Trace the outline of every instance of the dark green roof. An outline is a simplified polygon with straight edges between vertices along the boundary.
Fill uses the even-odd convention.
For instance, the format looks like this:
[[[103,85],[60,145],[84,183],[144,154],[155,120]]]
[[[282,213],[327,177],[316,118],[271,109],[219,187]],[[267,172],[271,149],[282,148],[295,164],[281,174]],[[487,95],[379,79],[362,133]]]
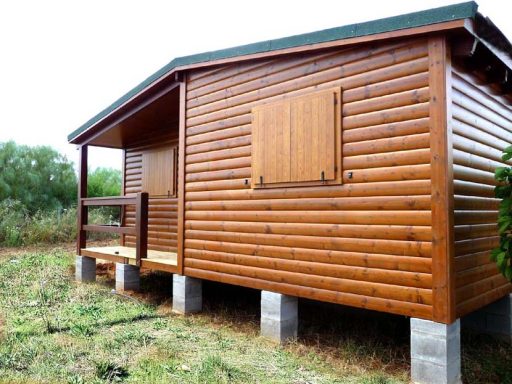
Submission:
[[[428,25],[455,20],[475,17],[478,6],[474,1],[462,3],[372,21],[327,29],[319,31],[240,46],[176,58],[92,118],[70,134],[67,139],[71,141],[100,120],[108,115],[157,80],[176,68],[192,64],[216,60],[295,47],[368,35]]]

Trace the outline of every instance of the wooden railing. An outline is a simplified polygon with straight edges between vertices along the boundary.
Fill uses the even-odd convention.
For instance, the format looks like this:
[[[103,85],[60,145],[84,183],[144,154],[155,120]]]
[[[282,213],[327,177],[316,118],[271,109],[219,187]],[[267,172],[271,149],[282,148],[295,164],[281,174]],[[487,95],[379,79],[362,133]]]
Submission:
[[[147,257],[148,218],[148,193],[138,193],[132,197],[121,196],[117,197],[80,198],[78,204],[78,249],[86,248],[86,231],[113,233],[132,235],[136,237],[136,265],[140,266],[142,259]],[[94,225],[88,224],[88,207],[95,206],[95,207],[104,206],[126,206],[129,205],[135,205],[135,227],[104,225]]]

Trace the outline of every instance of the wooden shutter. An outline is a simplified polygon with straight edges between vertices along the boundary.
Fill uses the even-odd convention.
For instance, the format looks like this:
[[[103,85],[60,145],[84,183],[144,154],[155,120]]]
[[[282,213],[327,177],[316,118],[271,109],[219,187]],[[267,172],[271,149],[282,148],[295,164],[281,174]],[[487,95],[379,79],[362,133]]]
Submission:
[[[333,91],[328,91],[299,98],[291,101],[291,147],[290,154],[291,174],[290,179],[295,182],[327,180],[335,180],[335,150],[336,144],[335,125],[335,95]]]
[[[253,109],[252,133],[253,137],[252,146],[252,164],[253,184],[260,184],[261,179],[264,184],[271,183],[279,183],[290,182],[290,107],[288,102],[269,105],[258,107]]]
[[[175,148],[169,148],[167,147],[148,150],[142,153],[142,191],[147,193],[151,196],[171,196],[175,195],[176,175],[175,171],[176,165],[176,155]]]
[[[336,103],[341,97],[340,89],[328,90],[253,108],[252,113],[252,188],[301,185],[312,185],[323,183],[341,182],[341,128],[340,105]]]

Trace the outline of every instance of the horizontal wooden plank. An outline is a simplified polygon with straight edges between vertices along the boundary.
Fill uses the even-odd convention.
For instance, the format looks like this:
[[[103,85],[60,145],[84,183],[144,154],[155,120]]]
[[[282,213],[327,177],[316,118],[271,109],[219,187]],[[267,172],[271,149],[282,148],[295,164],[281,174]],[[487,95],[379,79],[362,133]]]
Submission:
[[[382,153],[353,156],[347,156],[343,158],[343,169],[347,169],[351,170],[371,168],[382,167],[390,167],[410,165],[429,164],[430,162],[430,148],[424,148],[426,149],[404,150],[393,152]]]
[[[191,155],[199,153],[207,152],[240,147],[250,145],[251,143],[251,135],[242,136],[233,138],[229,138],[222,140],[213,141],[194,145],[188,145],[186,151],[187,155]]]
[[[362,100],[353,102],[347,102],[345,98],[342,108],[342,114],[344,117],[351,116],[373,112],[391,108],[402,107],[414,104],[423,103],[428,101],[430,96],[429,87],[423,87],[423,88],[404,91],[392,94],[388,94],[372,98],[368,97]]]
[[[205,143],[213,141],[234,138],[251,134],[251,124],[248,124],[214,131],[187,137],[186,142],[186,146]]]
[[[190,201],[186,203],[186,210],[220,211],[271,211],[294,210],[321,211],[330,210],[343,210],[347,211],[356,210],[430,210],[431,199],[429,195],[418,195],[416,196],[382,196],[352,197],[348,196],[328,198],[318,198],[310,197],[281,199],[235,200]]]
[[[282,260],[270,257],[251,256],[226,252],[220,252],[192,249],[186,248],[186,258],[204,260],[253,267],[280,270],[291,272],[344,279],[348,280],[363,281],[409,287],[431,289],[432,283],[432,276],[428,274],[363,268],[359,267],[338,265],[292,260]]]
[[[472,168],[456,164],[453,164],[453,171],[454,179],[466,181],[493,186],[497,184],[493,173]]]
[[[353,197],[378,196],[425,195],[430,193],[430,180],[405,180],[407,181],[379,182],[367,184],[347,184],[340,186],[299,187],[293,188],[265,189],[253,190],[249,189],[235,190],[217,190],[209,191],[199,190],[196,192],[187,192],[185,197],[186,201],[207,201],[230,200],[256,200],[282,198],[286,199],[299,198]],[[492,196],[494,196],[493,188],[490,187]]]
[[[302,211],[281,211],[277,212],[257,211],[186,211],[186,220],[227,221],[269,222],[308,223],[341,224],[400,225],[418,225],[422,226],[431,224],[431,215],[430,211],[423,211],[414,210],[410,211]]]
[[[200,172],[214,171],[230,169],[237,168],[249,167],[251,164],[251,156],[243,156],[230,159],[219,160],[212,162],[206,162],[191,164],[186,165],[186,173],[189,174]]]
[[[186,182],[198,182],[202,181],[223,180],[241,179],[244,178],[251,179],[251,167],[245,167],[243,168],[238,168],[222,170],[215,171],[211,171],[192,173],[186,175]]]
[[[425,103],[421,103],[395,108],[352,116],[344,117],[343,120],[342,125],[344,129],[352,129],[370,126],[374,125],[391,123],[421,118],[429,117],[429,102]]]
[[[418,165],[395,166],[366,169],[358,169],[356,170],[348,169],[343,172],[343,183],[367,183],[389,181],[417,180],[426,179],[430,179],[431,172],[431,168],[430,164],[422,164]]]
[[[432,294],[430,290],[417,288],[400,287],[400,289],[386,284],[382,284],[349,280],[306,274],[293,273],[285,271],[278,271],[270,269],[258,268],[230,264],[189,258],[185,258],[185,267],[189,267],[254,278],[297,285],[309,286],[313,288],[324,289],[346,293],[350,293],[372,297],[377,297],[415,303],[431,305],[432,301]]]
[[[124,234],[129,234],[134,235],[136,234],[135,229],[136,228],[128,227],[124,227],[105,225],[84,225],[83,224],[82,229],[86,231],[97,232],[109,233]]]
[[[457,316],[461,317],[476,310],[485,306],[491,303],[512,292],[512,287],[510,283],[506,283],[500,287],[494,289],[486,292],[478,296],[472,298],[468,300],[457,303]]]
[[[290,235],[284,235],[264,234],[212,231],[186,230],[185,233],[188,239],[204,240],[253,244],[277,245],[284,246],[294,246],[306,248],[332,250],[352,252],[386,253],[386,254],[410,256],[425,257],[431,257],[431,242],[366,239],[336,238],[330,237]]]
[[[382,153],[406,150],[429,148],[430,140],[430,133],[423,133],[421,134],[415,134],[388,138],[374,139],[366,141],[343,144],[343,156],[352,156],[364,154]]]
[[[498,211],[475,211],[465,210],[461,211],[459,210],[455,210],[454,215],[454,221],[455,225],[476,224],[481,224],[496,223],[498,215]]]
[[[456,271],[460,272],[478,267],[487,265],[487,264],[491,263],[490,257],[490,253],[487,249],[486,251],[480,251],[482,252],[470,253],[466,254],[455,257],[455,263]]]
[[[479,296],[487,292],[492,291],[501,287],[507,283],[507,281],[501,274],[497,274],[478,281],[459,287],[456,291],[456,300],[459,302],[463,302]]]
[[[454,190],[455,194],[459,195],[470,196],[487,197],[494,198],[494,186],[475,183],[466,181],[458,180],[454,180]]]
[[[470,196],[465,196],[455,195],[454,202],[455,209],[460,210],[497,210],[499,206],[500,200],[495,198],[480,197]]]
[[[204,162],[208,162],[229,159],[251,155],[251,146],[245,146],[239,147],[233,149],[229,149],[213,151],[208,152],[189,155],[185,156],[186,165]]]
[[[275,258],[279,259],[296,260],[351,266],[413,272],[431,273],[431,259],[419,257],[398,255],[393,255],[376,253],[350,252],[330,250],[301,248],[296,246],[275,246],[260,244],[248,244],[224,242],[204,240],[186,239],[185,244],[186,248],[224,252]]]
[[[484,105],[488,108],[499,114],[504,118],[510,120],[512,123],[512,113],[508,103],[502,103],[497,97],[493,97],[489,92],[486,92],[474,84],[474,80],[455,68],[453,72],[452,87],[462,94],[466,95],[469,98],[475,100]]]
[[[85,206],[119,206],[131,204],[131,205],[136,204],[136,197],[131,197],[118,196],[114,197],[105,197],[85,198],[81,198],[81,203]]]
[[[483,252],[484,251],[489,251],[496,247],[499,243],[499,237],[495,235],[496,236],[492,236],[480,238],[476,238],[472,239],[468,238],[461,240],[455,241],[455,257],[471,253]]]
[[[186,220],[186,229],[199,230],[249,233],[299,235],[312,236],[354,238],[375,239],[403,240],[410,241],[431,241],[432,237],[431,228],[427,226],[361,225],[317,224],[285,223],[266,223],[219,221],[206,221]]]
[[[418,89],[428,86],[428,72],[422,72],[409,75],[405,75],[398,78],[378,82],[344,91],[343,96],[344,103],[349,103],[371,98],[398,93],[400,92]]]

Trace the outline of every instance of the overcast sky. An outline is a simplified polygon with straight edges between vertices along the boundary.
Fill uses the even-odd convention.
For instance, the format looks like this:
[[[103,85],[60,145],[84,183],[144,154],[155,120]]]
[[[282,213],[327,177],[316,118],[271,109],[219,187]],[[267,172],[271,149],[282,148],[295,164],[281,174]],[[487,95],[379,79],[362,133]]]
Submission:
[[[76,162],[76,150],[66,139],[68,134],[175,57],[359,22],[450,4],[458,2],[441,0],[343,1],[280,1],[276,0],[234,1],[157,1],[103,0],[69,1],[37,0],[31,1],[17,0],[0,2],[0,142],[10,140],[29,145],[51,145]],[[512,6],[510,1],[479,0],[480,12],[487,16],[512,40],[512,25],[510,21]],[[111,150],[98,152],[91,150],[90,155],[90,166],[122,166],[119,153]]]

